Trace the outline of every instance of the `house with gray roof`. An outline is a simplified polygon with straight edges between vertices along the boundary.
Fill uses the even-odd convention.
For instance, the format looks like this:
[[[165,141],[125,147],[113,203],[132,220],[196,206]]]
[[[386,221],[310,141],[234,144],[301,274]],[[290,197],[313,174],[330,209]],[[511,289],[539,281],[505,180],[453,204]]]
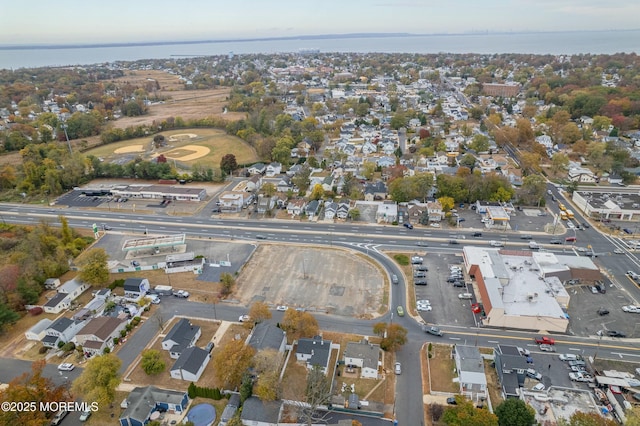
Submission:
[[[346,366],[358,367],[361,369],[360,376],[363,378],[369,378],[378,379],[378,373],[381,363],[381,349],[379,345],[369,343],[367,339],[360,342],[348,342],[344,354],[344,361]]]
[[[67,343],[67,342],[71,341],[78,331],[84,326],[85,322],[83,321],[74,321],[65,317],[59,317],[46,329],[45,334],[41,341],[44,346],[51,348],[57,348],[59,342]]]
[[[329,340],[325,340],[320,336],[316,336],[312,338],[303,338],[299,339],[296,349],[296,358],[298,362],[305,362],[307,369],[311,369],[315,366],[319,366],[326,375],[328,369],[332,346],[332,342]]]
[[[244,401],[242,408],[241,418],[243,425],[260,426],[278,426],[283,407],[282,401],[273,401],[265,402],[256,397],[253,396]]]
[[[57,314],[61,312],[61,311],[70,307],[72,299],[68,294],[64,293],[57,293],[47,301],[43,306],[43,310],[47,313]]]
[[[71,300],[74,300],[82,294],[86,290],[91,286],[84,282],[75,279],[71,279],[73,280],[68,281],[58,288],[58,293],[64,293],[68,294],[71,298]]]
[[[148,422],[152,414],[157,411],[166,411],[178,413],[182,413],[187,407],[189,400],[187,392],[162,389],[152,386],[145,387],[137,387],[132,390],[123,403],[123,407],[126,407],[119,419],[120,426],[142,426]]]
[[[174,378],[193,382],[197,382],[211,359],[211,354],[205,350],[195,346],[191,346],[182,351],[182,352],[170,370],[171,377]]]
[[[481,354],[478,348],[474,346],[469,346],[454,344],[453,354],[459,378],[460,393],[466,396],[473,401],[477,401],[487,397],[487,382],[484,367],[484,362]]]
[[[218,426],[226,426],[228,421],[234,416],[238,409],[240,405],[240,397],[238,393],[233,393],[230,398],[221,415],[220,420]]]
[[[120,337],[120,332],[127,326],[127,321],[119,318],[108,316],[100,316],[89,320],[86,324],[74,337],[75,344],[83,347],[84,353],[86,357],[103,354],[105,349],[113,350],[115,346],[113,340]]]
[[[526,357],[521,355],[517,347],[506,345],[499,345],[494,348],[495,365],[503,398],[519,398],[519,388],[524,385],[526,371],[529,366]]]
[[[143,298],[146,295],[150,288],[150,284],[147,278],[127,278],[124,283],[124,293],[125,299],[136,302]]]
[[[189,347],[194,346],[201,334],[201,327],[192,325],[186,318],[181,318],[172,328],[162,341],[162,349],[169,351],[171,358],[178,359],[182,352]]]
[[[286,342],[286,334],[284,330],[272,324],[266,323],[258,323],[253,329],[250,335],[248,336],[246,344],[252,347],[257,351],[268,349],[274,349],[280,353],[284,353]]]
[[[28,340],[41,341],[45,337],[46,333],[46,329],[49,328],[53,321],[47,318],[42,319],[36,324],[29,329],[29,330],[25,332],[25,338]]]

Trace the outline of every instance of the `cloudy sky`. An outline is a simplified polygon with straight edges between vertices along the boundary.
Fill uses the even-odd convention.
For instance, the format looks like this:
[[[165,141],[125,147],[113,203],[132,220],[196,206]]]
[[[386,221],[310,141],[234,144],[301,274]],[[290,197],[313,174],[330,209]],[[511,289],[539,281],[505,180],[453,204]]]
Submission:
[[[483,31],[541,31],[639,29],[640,0],[617,0],[613,2],[586,0],[239,0],[232,1],[204,0],[171,1],[167,0],[109,0],[100,2],[89,0],[31,0],[27,2],[12,0],[0,0],[0,44],[90,43],[192,40],[265,37],[372,32],[406,32],[422,34],[445,33],[465,33]]]

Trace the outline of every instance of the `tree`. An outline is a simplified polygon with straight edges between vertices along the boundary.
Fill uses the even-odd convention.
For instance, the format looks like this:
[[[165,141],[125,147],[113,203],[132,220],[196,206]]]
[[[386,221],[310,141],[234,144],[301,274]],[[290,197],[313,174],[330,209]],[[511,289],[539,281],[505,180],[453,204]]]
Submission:
[[[310,198],[313,200],[319,200],[323,197],[324,193],[324,190],[321,184],[317,184],[313,187],[312,192]]]
[[[347,214],[349,218],[353,221],[357,221],[358,220],[360,216],[360,212],[359,209],[354,209],[356,208],[349,210]]]
[[[473,138],[469,146],[477,153],[487,152],[489,148],[489,139],[487,136],[480,134],[476,134]]]
[[[271,182],[267,182],[262,186],[260,190],[264,195],[268,197],[272,197],[277,191],[275,184]]]
[[[115,354],[106,354],[101,356],[95,356],[86,363],[83,373],[73,382],[72,389],[75,395],[82,395],[84,401],[96,401],[100,407],[105,407],[114,401],[116,389],[120,383],[121,379],[118,371],[121,365],[121,361]]]
[[[304,337],[312,337],[318,334],[319,327],[317,321],[313,315],[307,312],[302,312],[294,309],[290,309],[285,312],[281,324],[281,328],[286,332],[289,339],[294,340]]]
[[[460,159],[459,164],[461,166],[469,168],[471,170],[473,170],[475,166],[477,160],[476,159],[472,154],[468,153],[467,153]]]
[[[42,373],[46,364],[44,360],[32,362],[31,373],[25,373],[13,379],[8,385],[0,394],[0,402],[23,402],[44,403],[68,401],[72,401],[72,396],[64,385],[56,386],[51,379],[43,377]],[[9,425],[48,425],[51,419],[47,419],[47,412],[36,407],[36,409],[16,410],[17,411],[5,410],[0,411],[0,424]]]
[[[443,212],[449,212],[455,205],[455,199],[451,197],[444,196],[437,199],[437,201],[441,204]]]
[[[383,350],[393,352],[397,350],[407,342],[407,330],[403,327],[396,323],[388,324],[384,322],[381,322],[374,324],[373,333],[383,338],[381,339],[380,346]]]
[[[89,284],[100,286],[104,285],[108,282],[109,276],[109,272],[107,264],[108,256],[104,249],[100,248],[92,248],[85,252],[77,259],[77,263],[80,265],[81,269],[79,276],[81,280]]]
[[[309,187],[310,183],[311,168],[307,166],[303,166],[299,172],[292,178],[292,181],[297,188],[303,193],[307,191]]]
[[[242,377],[242,382],[240,388],[240,404],[243,404],[246,400],[252,396],[253,390],[253,379],[251,375],[245,372]]]
[[[607,419],[596,413],[591,412],[589,413],[579,411],[570,416],[568,421],[561,419],[558,423],[559,426],[614,426],[618,424],[618,423],[611,419]]]
[[[225,272],[220,275],[220,280],[222,284],[222,292],[221,290],[222,295],[228,295],[232,293],[234,285],[235,285],[235,278],[229,273]]]
[[[236,170],[238,166],[235,155],[231,154],[227,154],[222,157],[222,158],[220,162],[220,169],[225,173],[229,175],[235,170]]]
[[[637,406],[637,405],[632,408],[625,411],[625,413],[627,420],[625,424],[627,426],[640,426],[640,406]]]
[[[442,416],[442,422],[447,425],[454,426],[465,426],[469,425],[480,426],[498,426],[498,419],[496,415],[490,412],[485,408],[476,408],[472,402],[463,397],[457,396],[456,399],[457,405],[451,406],[446,409]]]
[[[166,366],[159,351],[154,349],[149,349],[142,352],[141,359],[141,365],[143,369],[147,375],[156,375],[164,371]]]
[[[520,198],[523,203],[527,205],[535,205],[541,201],[544,197],[546,190],[546,183],[543,177],[539,175],[533,175],[526,176],[523,180],[523,183],[520,189]]]
[[[495,413],[498,418],[498,426],[531,426],[535,420],[535,410],[530,406],[520,399],[508,398],[495,408]]]
[[[559,152],[554,153],[551,159],[551,169],[555,174],[561,171],[566,170],[569,165],[569,158],[566,154]]]
[[[307,374],[307,378],[305,394],[307,406],[304,407],[302,411],[302,420],[309,426],[319,422],[323,416],[319,416],[317,411],[318,407],[326,405],[330,402],[331,393],[330,386],[330,382],[328,378],[319,366],[315,365]]]
[[[268,371],[259,375],[254,388],[254,394],[263,401],[273,401],[279,398],[280,393],[279,382],[279,375],[277,371]]]
[[[0,331],[3,330],[5,325],[10,324],[14,324],[20,317],[20,315],[12,310],[6,303],[0,301]]]
[[[268,320],[272,318],[272,314],[267,304],[261,301],[257,301],[252,304],[249,310],[248,314],[253,322],[258,323]]]
[[[245,345],[243,340],[233,340],[225,344],[218,353],[214,356],[213,361],[215,369],[215,374],[217,378],[226,387],[234,388],[240,385],[244,373],[251,365],[255,351],[250,345]]]
[[[363,168],[362,172],[362,176],[367,180],[371,180],[373,177],[376,170],[376,164],[372,162],[366,161],[365,161],[362,167]]]

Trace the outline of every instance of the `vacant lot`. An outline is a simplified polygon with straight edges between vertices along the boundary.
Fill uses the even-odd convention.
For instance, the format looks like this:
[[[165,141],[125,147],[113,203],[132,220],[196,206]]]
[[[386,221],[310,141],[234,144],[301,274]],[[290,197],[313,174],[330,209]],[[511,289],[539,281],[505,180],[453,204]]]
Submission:
[[[431,382],[431,390],[433,391],[457,393],[459,390],[459,385],[452,380],[456,377],[454,371],[455,367],[455,363],[451,356],[451,346],[445,345],[432,345],[432,357],[428,359]]]
[[[127,71],[125,76],[112,80],[117,86],[124,86],[128,84],[136,86],[145,86],[150,79],[156,80],[161,88],[154,93],[158,98],[165,99],[162,103],[155,103],[149,106],[147,115],[137,117],[124,117],[114,122],[114,126],[121,128],[142,125],[151,125],[154,121],[158,123],[170,117],[180,117],[186,120],[214,116],[223,118],[229,121],[234,121],[245,117],[245,113],[224,113],[224,108],[226,104],[230,89],[226,87],[204,90],[185,90],[184,84],[179,80],[179,76],[156,70]]]
[[[364,259],[352,252],[344,250],[271,245],[263,244],[256,251],[241,273],[237,283],[235,298],[248,306],[256,301],[264,301],[268,303],[289,305],[291,307],[303,307],[311,310],[324,311],[339,315],[372,318],[383,308],[384,283],[384,279],[377,266]]]
[[[87,154],[102,158],[106,161],[115,161],[121,159],[134,158],[138,156],[148,160],[152,159],[162,154],[170,160],[175,160],[188,165],[196,163],[205,163],[218,166],[222,157],[227,154],[234,154],[238,163],[248,163],[259,160],[253,148],[241,139],[227,134],[220,130],[199,128],[201,129],[181,129],[162,132],[167,141],[166,146],[157,149],[153,149],[153,137],[151,136],[123,141],[96,147],[85,152]]]

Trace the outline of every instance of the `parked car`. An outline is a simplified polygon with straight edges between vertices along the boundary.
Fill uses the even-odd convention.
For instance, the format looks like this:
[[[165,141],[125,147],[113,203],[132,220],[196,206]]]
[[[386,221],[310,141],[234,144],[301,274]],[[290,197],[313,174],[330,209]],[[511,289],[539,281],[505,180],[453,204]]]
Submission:
[[[428,311],[432,311],[432,309],[431,305],[417,304],[416,308],[418,312],[419,311],[423,311],[427,312]]]
[[[446,399],[446,403],[450,405],[457,405],[457,401],[456,401],[455,397],[449,397]]]
[[[396,362],[394,365],[394,371],[396,375],[400,375],[401,373],[401,364],[400,362]]]
[[[542,374],[536,371],[535,369],[530,368],[526,370],[526,375],[529,377],[537,380],[540,381],[542,380]]]
[[[187,291],[183,290],[179,290],[173,293],[174,296],[181,298],[188,298],[190,295],[191,294]]]
[[[640,313],[640,306],[628,305],[627,306],[623,306],[622,309],[624,312],[635,313]]]
[[[70,363],[63,363],[58,366],[58,370],[63,371],[71,371],[75,368],[74,364]]]
[[[240,322],[248,322],[250,319],[249,315],[248,315],[244,314],[246,315],[241,315],[238,320]]]
[[[428,271],[428,266],[424,265],[416,265],[415,268],[416,271]]]
[[[538,344],[544,344],[553,345],[555,344],[555,340],[546,336],[535,337],[535,342]]]
[[[412,256],[411,259],[411,263],[414,264],[423,264],[421,263],[425,260],[422,257],[418,256]]]
[[[79,421],[83,422],[87,421],[90,416],[91,416],[92,412],[89,410],[82,412],[79,418]]]
[[[471,293],[462,293],[457,295],[459,299],[464,299],[469,300],[473,299],[473,294]]]
[[[466,286],[465,282],[463,281],[458,280],[453,283],[453,287],[461,288]]]
[[[440,224],[436,222],[432,223],[428,226],[436,228],[440,228]]]
[[[443,336],[443,334],[444,334],[440,328],[433,326],[425,326],[423,328],[425,332],[436,336]]]
[[[523,356],[530,356],[530,351],[528,349],[520,347],[517,347],[518,352]]]
[[[619,331],[611,330],[607,330],[606,334],[610,337],[626,338],[627,337],[625,333]]]
[[[579,360],[579,355],[573,354],[559,354],[559,359],[562,361],[574,361]]]
[[[597,288],[594,286],[590,286],[590,290],[592,294],[597,294],[599,293]]]
[[[212,351],[215,346],[214,342],[210,342],[206,345],[205,350],[206,351],[209,353]]]
[[[426,273],[423,271],[416,271],[413,276],[415,277],[413,278],[424,278],[426,277]]]
[[[413,225],[410,223],[406,222],[402,225],[406,228],[409,229],[413,229]]]
[[[426,279],[418,279],[414,280],[414,285],[426,285],[428,284]]]
[[[288,306],[284,305],[278,305],[276,308],[277,311],[279,311],[283,312],[288,310]]]

